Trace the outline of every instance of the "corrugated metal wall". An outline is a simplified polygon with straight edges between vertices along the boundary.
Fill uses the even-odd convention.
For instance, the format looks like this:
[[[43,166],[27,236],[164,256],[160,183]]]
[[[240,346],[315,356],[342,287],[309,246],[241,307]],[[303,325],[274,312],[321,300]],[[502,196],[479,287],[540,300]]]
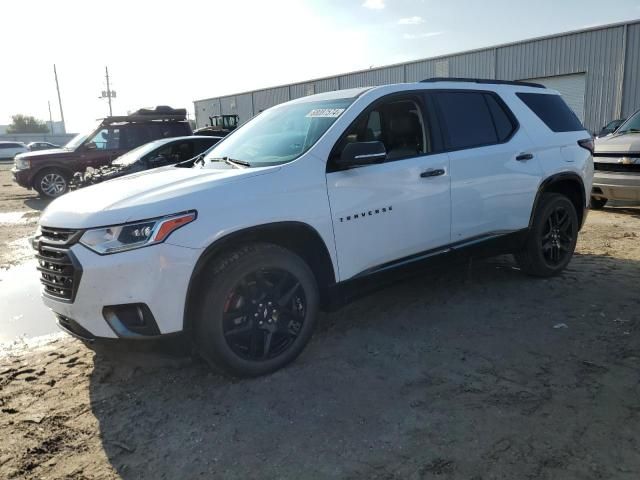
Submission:
[[[289,87],[287,86],[272,88],[253,92],[254,115],[277,104],[285,102],[289,100]]]
[[[623,35],[624,27],[614,27],[518,44],[497,49],[497,79],[518,80],[586,72],[585,111],[584,125],[591,130],[595,130],[616,116],[616,109],[620,102],[619,86],[621,81],[623,57]]]
[[[584,114],[584,125],[591,130],[599,129],[603,124],[622,113],[628,115],[640,107],[640,22],[626,24],[532,40],[519,43],[362,71],[251,92],[239,95],[198,101],[194,102],[198,127],[208,122],[208,116],[219,112],[221,104],[225,114],[231,98],[235,99],[235,110],[242,123],[260,111],[282,102],[312,94],[341,89],[404,82],[412,82],[435,76],[490,78],[516,80],[582,73],[586,75]]]
[[[233,96],[221,97],[220,100],[221,109],[221,113],[226,115],[231,114],[237,114],[237,106],[236,97],[234,94]]]
[[[628,25],[626,44],[626,57],[624,77],[623,101],[622,106],[622,116],[626,118],[640,108],[640,24]]]
[[[240,122],[246,122],[254,115],[254,111],[252,93],[246,93],[244,94],[236,95],[237,114],[239,115]]]
[[[352,73],[338,76],[339,89],[344,89],[398,83],[404,82],[404,66],[394,66],[378,69],[373,69],[365,71]]]

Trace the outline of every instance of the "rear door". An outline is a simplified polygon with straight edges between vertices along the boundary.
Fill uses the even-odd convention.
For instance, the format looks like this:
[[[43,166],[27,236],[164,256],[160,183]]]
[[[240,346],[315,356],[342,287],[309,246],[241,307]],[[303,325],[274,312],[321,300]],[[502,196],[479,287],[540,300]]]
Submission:
[[[364,111],[338,142],[328,163],[327,186],[333,220],[336,245],[341,278],[346,279],[384,267],[390,262],[396,262],[449,243],[450,239],[450,184],[448,155],[442,152],[442,147],[432,123],[433,115],[419,95],[403,94],[380,100]],[[384,163],[365,165],[345,170],[338,167],[334,161],[348,142],[382,141],[388,155]]]
[[[533,203],[542,174],[538,159],[531,153],[532,144],[529,138],[519,126],[515,117],[496,93],[483,91],[454,90],[450,91],[436,91],[432,93],[443,128],[446,148],[449,152],[451,183],[451,231],[452,243],[484,236],[507,233],[527,227]]]

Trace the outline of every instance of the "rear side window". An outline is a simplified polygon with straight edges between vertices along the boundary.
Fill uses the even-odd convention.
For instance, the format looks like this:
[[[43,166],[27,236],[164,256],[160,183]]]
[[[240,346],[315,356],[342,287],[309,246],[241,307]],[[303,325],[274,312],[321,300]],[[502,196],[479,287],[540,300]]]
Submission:
[[[515,123],[510,115],[508,115],[504,108],[492,94],[485,94],[486,101],[494,121],[498,142],[503,142],[511,136],[516,127]]]
[[[187,122],[166,122],[161,126],[162,132],[162,136],[166,138],[167,137],[182,136],[187,136],[192,134],[190,126]]]
[[[559,95],[551,94],[523,93],[517,93],[518,97],[554,132],[568,132],[585,130],[579,119]]]
[[[461,149],[498,143],[498,138],[491,114],[483,93],[479,92],[461,92],[435,92],[434,96],[445,126],[445,137],[447,149]]]

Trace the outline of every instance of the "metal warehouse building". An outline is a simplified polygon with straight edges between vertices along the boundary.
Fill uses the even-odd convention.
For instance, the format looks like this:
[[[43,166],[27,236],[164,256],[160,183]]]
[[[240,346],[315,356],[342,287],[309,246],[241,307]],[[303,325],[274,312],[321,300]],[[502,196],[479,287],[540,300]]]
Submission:
[[[640,107],[640,20],[636,20],[475,50],[398,64],[231,95],[194,101],[197,127],[206,126],[210,116],[221,114],[238,114],[242,123],[261,111],[282,102],[316,93],[348,88],[417,81],[431,77],[460,77],[534,81],[559,91],[590,131],[597,130],[610,120],[628,116]]]

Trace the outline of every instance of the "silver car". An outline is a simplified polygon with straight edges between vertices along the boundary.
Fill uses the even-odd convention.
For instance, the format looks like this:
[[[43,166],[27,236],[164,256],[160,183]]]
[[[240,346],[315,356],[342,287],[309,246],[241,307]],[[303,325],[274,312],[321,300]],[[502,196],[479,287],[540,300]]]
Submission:
[[[640,110],[634,114],[616,130],[614,134],[604,137],[595,139],[594,164],[594,175],[591,199],[591,208],[596,209],[604,207],[608,200],[640,202]]]

